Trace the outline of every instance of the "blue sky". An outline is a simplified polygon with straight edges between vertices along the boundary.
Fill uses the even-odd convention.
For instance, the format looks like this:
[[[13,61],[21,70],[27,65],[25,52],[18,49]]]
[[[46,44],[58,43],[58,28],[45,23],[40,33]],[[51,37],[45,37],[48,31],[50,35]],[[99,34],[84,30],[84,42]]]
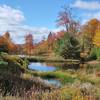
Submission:
[[[4,4],[13,8],[15,8],[21,10],[23,12],[26,19],[24,23],[32,26],[39,27],[48,27],[50,29],[54,29],[55,27],[55,21],[58,13],[61,8],[61,6],[62,6],[68,3],[69,5],[69,1],[72,1],[70,0],[0,0],[0,4],[2,5]]]
[[[100,0],[0,0],[0,33],[3,33],[8,30],[8,32],[9,30],[13,39],[16,43],[23,43],[24,37],[24,35],[29,33],[29,32],[33,34],[34,36],[35,41],[39,41],[40,40],[44,37],[48,37],[47,36],[50,31],[55,31],[53,32],[60,30],[60,28],[56,27],[56,23],[55,22],[57,18],[58,13],[61,9],[62,6],[67,5],[65,6],[70,5],[73,9],[73,14],[82,24],[89,20],[93,18],[97,18],[100,19]]]

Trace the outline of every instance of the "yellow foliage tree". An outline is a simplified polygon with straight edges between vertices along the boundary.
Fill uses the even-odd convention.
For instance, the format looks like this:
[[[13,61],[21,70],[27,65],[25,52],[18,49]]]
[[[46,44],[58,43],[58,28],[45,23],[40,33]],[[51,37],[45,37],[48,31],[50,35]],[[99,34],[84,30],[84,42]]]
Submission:
[[[100,30],[99,28],[96,32],[96,33],[93,39],[93,43],[95,46],[100,47]]]
[[[83,38],[84,36],[85,46],[85,47],[89,49],[90,52],[92,50],[90,49],[94,46],[92,45],[99,45],[99,42],[96,41],[98,41],[97,36],[98,38],[98,33],[100,33],[96,30],[100,30],[100,20],[96,19],[92,19],[86,23],[82,28],[82,32],[84,33]]]

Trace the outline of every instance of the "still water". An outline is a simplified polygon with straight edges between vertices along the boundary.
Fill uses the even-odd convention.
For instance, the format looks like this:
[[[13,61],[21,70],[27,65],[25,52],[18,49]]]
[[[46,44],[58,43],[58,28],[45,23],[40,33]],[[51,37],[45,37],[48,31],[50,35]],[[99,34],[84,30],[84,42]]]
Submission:
[[[35,62],[31,62],[28,67],[30,70],[40,71],[43,72],[54,71],[59,69],[62,70],[60,69],[65,70],[72,69],[76,70],[80,67],[79,66],[78,64],[74,64],[73,66],[73,64],[61,63],[53,63],[55,62],[51,63],[47,63],[43,62],[45,63]]]
[[[62,86],[61,85],[61,82],[59,80],[55,79],[45,79],[45,81],[49,84],[54,85],[58,87]]]
[[[55,62],[51,63],[47,63],[43,62],[45,63],[41,62],[43,63],[39,62],[31,62],[28,67],[30,70],[38,71],[41,72],[39,71],[44,72],[46,72],[60,70],[70,70],[68,69],[77,70],[79,67],[79,65],[75,64],[77,65],[63,63],[53,63]],[[58,87],[62,86],[61,82],[60,81],[56,79],[49,78],[47,79],[42,79],[48,83],[46,84],[49,84],[54,85]]]
[[[47,72],[48,71],[55,71],[56,69],[56,67],[54,66],[48,65],[45,63],[35,62],[33,62],[29,64],[28,68],[32,70],[39,71]]]

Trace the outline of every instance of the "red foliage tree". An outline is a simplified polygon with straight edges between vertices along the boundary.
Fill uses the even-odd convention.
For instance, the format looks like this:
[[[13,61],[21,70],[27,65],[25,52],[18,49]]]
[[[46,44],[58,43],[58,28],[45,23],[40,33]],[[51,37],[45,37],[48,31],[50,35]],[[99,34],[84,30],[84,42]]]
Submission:
[[[73,33],[75,34],[78,30],[79,26],[80,26],[78,22],[77,22],[73,19],[72,14],[70,9],[64,7],[62,11],[59,12],[58,16],[57,25],[60,26],[64,26],[66,30],[66,32]]]

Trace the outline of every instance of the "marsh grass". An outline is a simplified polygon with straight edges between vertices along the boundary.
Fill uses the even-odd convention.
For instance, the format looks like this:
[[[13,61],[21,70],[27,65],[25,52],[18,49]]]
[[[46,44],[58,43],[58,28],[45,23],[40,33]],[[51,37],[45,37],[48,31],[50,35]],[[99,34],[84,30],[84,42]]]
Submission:
[[[93,98],[91,100],[98,100],[100,99],[100,94],[99,96],[100,90],[97,88],[93,88],[94,87],[90,85],[90,87],[88,83],[84,84],[86,85],[79,84],[75,85],[74,83],[73,86],[68,85],[58,89],[52,91],[52,92],[47,91],[40,93],[42,92],[34,92],[34,91],[27,93],[24,97],[20,97],[16,96],[15,97],[11,96],[4,97],[5,98],[9,97],[8,98],[7,100],[88,100],[88,99],[90,100],[89,98]],[[1,97],[2,99],[2,96],[0,96]],[[92,89],[92,92],[91,90]]]
[[[30,75],[28,71],[27,73],[26,64],[25,66],[26,62],[23,62],[25,61],[17,57],[10,57],[7,55],[8,56],[3,56],[1,57],[3,61],[8,62],[8,64],[7,65],[3,64],[0,64],[0,92],[1,96],[7,97],[10,98],[10,96],[21,97],[26,96],[27,93],[30,92],[30,95],[33,91],[37,93],[39,92],[41,93],[47,91],[45,90],[51,91],[55,88],[48,85],[44,82],[39,79],[35,78],[33,78],[31,74]],[[5,98],[4,100],[6,100]]]
[[[80,98],[84,98],[82,99],[86,100],[86,98],[91,96],[91,95],[96,98],[92,100],[99,100],[100,98],[100,78],[95,76],[95,71],[100,69],[98,68],[100,67],[94,67],[88,66],[87,69],[83,69],[85,68],[76,71],[72,71],[66,70],[68,71],[60,70],[59,70],[51,72],[43,72],[31,71],[27,69],[27,60],[25,61],[17,57],[11,57],[11,59],[8,55],[8,57],[2,57],[2,59],[6,62],[8,62],[8,65],[2,64],[0,66],[0,100],[83,100]],[[51,78],[60,80],[63,85],[63,86],[59,88],[53,87],[55,86],[48,85],[40,79],[38,78],[34,78],[34,76],[38,76],[42,78]],[[92,89],[92,93],[91,91]],[[88,88],[89,87],[91,88]]]

